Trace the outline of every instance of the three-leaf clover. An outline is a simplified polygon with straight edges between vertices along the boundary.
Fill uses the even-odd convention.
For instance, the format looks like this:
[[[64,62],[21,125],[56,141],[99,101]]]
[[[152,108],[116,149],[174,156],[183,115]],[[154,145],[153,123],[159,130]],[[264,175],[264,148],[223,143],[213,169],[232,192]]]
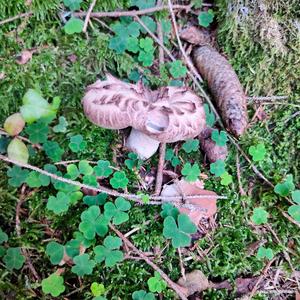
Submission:
[[[62,133],[66,132],[68,124],[68,123],[65,118],[66,117],[60,116],[59,119],[59,123],[53,127],[53,131],[57,133]]]
[[[155,6],[156,1],[154,0],[131,0],[131,6],[137,6],[140,10],[150,8]]]
[[[89,254],[80,254],[82,255],[75,256],[73,259],[74,264],[76,264],[72,267],[71,271],[79,276],[88,275],[92,274],[93,270],[94,266],[95,268],[96,262],[93,260],[91,260]]]
[[[197,228],[187,215],[183,214],[179,214],[177,218],[177,224],[175,220],[172,216],[167,216],[164,221],[164,225],[163,234],[165,238],[169,238],[172,239],[172,244],[174,248],[185,247],[190,245],[191,241],[190,233],[191,234],[196,233],[197,229]]]
[[[108,222],[107,218],[100,214],[100,210],[98,206],[94,205],[92,206],[91,206],[81,214],[81,219],[82,221],[79,226],[79,230],[83,233],[84,237],[90,240],[95,238],[96,233],[100,236],[105,236],[108,230]]]
[[[73,17],[71,17],[64,26],[64,29],[67,34],[71,34],[78,33],[82,32],[84,24],[84,23],[81,19]]]
[[[74,180],[78,178],[80,174],[80,172],[75,164],[69,164],[67,167],[67,173],[70,177],[70,179]]]
[[[64,150],[60,147],[58,143],[53,141],[48,141],[43,144],[43,148],[46,154],[52,161],[56,162],[60,161],[62,156],[64,152]]]
[[[228,141],[228,139],[227,135],[225,131],[221,131],[219,132],[218,130],[214,130],[211,135],[212,140],[215,141],[215,142],[217,146],[221,146],[221,147],[225,146],[227,141]]]
[[[160,293],[167,287],[167,283],[162,279],[160,274],[156,271],[155,270],[154,277],[149,278],[147,282],[149,289],[152,292],[156,292]]]
[[[103,295],[105,291],[105,288],[103,284],[95,282],[92,283],[90,288],[93,296],[96,297]]]
[[[197,180],[199,175],[200,175],[200,169],[198,164],[196,163],[193,164],[193,166],[189,163],[185,163],[185,164],[182,170],[181,169],[181,174],[186,177],[185,178],[188,182],[192,182]]]
[[[6,254],[3,258],[3,262],[4,262],[6,266],[9,270],[16,269],[18,270],[21,269],[25,261],[25,257],[21,254],[21,248],[17,247],[12,247],[7,250]]]
[[[126,176],[126,174],[122,171],[116,171],[113,176],[110,180],[110,183],[112,187],[116,189],[121,188],[126,188],[127,185],[129,181]]]
[[[26,127],[25,131],[29,136],[30,141],[34,144],[41,143],[43,143],[47,141],[47,136],[49,132],[49,128],[47,124],[46,123],[41,121],[37,121],[37,122],[31,124]]]
[[[151,38],[147,37],[146,38],[142,38],[139,40],[139,44],[140,48],[142,48],[145,52],[149,53],[147,52],[153,52],[154,50],[153,44],[153,40]]]
[[[199,17],[198,15],[198,19],[199,25],[200,25],[204,27],[208,27],[213,21],[214,15],[213,11],[210,9],[206,12],[200,12]]]
[[[25,181],[29,173],[29,171],[25,169],[22,169],[18,166],[14,165],[12,168],[8,169],[7,174],[10,177],[8,181],[9,185],[13,186],[14,187],[20,187]]]
[[[259,247],[256,258],[261,259],[268,258],[266,259],[271,260],[274,256],[273,252],[271,248],[266,248],[262,246],[260,247]]]
[[[232,174],[231,176],[228,172],[225,172],[220,176],[221,180],[221,185],[227,186],[228,185],[231,183],[232,183],[233,179],[232,181]]]
[[[186,153],[190,153],[194,151],[197,151],[199,146],[199,140],[197,139],[189,139],[191,140],[187,140],[182,146],[182,148]]]
[[[79,172],[84,175],[89,175],[93,174],[94,170],[93,167],[91,167],[89,163],[87,162],[89,161],[83,160],[81,161],[80,161],[78,166],[79,168]]]
[[[153,293],[147,293],[147,292],[143,290],[138,290],[140,291],[135,291],[132,295],[132,299],[135,300],[155,300],[155,297]]]
[[[260,143],[255,146],[251,145],[249,149],[249,153],[252,157],[254,162],[255,161],[260,161],[264,159],[266,154],[266,149],[264,144],[262,143]]]
[[[165,218],[169,216],[171,216],[175,219],[177,219],[178,215],[179,215],[179,211],[178,208],[177,208],[173,205],[169,203],[163,203],[162,205],[162,209],[161,214],[160,212],[161,217]]]
[[[288,174],[284,182],[276,184],[275,188],[274,189],[275,193],[279,194],[280,196],[285,197],[289,195],[295,188],[295,186],[293,182],[293,176]]]
[[[185,76],[187,72],[187,68],[182,64],[182,61],[178,60],[177,60],[170,63],[170,70],[169,68],[170,73],[174,78],[178,78],[183,77]]]
[[[210,164],[210,172],[216,176],[220,176],[225,173],[225,165],[224,161],[219,159],[215,162]]]
[[[169,148],[169,149],[166,150],[165,160],[170,161],[172,166],[175,167],[179,165],[180,163],[180,159],[176,156],[174,154],[173,150]]]
[[[260,207],[254,209],[253,214],[251,218],[252,222],[257,225],[261,225],[267,223],[267,220],[269,215],[267,211]]]
[[[132,152],[130,152],[129,154],[128,152],[128,157],[130,158],[125,160],[125,164],[128,168],[128,169],[132,170],[134,167],[138,169],[141,167],[142,161],[139,159],[137,154]]]
[[[75,135],[70,138],[69,149],[70,147],[71,151],[76,153],[79,152],[83,151],[86,147],[87,146],[87,142],[83,139],[82,135]]]
[[[100,160],[97,162],[97,166],[94,167],[94,169],[96,176],[103,177],[109,177],[113,172],[112,168],[110,166],[110,162],[105,160]]]
[[[25,182],[27,183],[29,187],[34,188],[40,187],[43,186],[48,186],[50,183],[50,177],[46,175],[39,173],[35,171],[31,171],[28,175]]]
[[[99,193],[98,195],[94,196],[86,196],[83,198],[83,202],[89,206],[96,205],[101,205],[105,204],[107,198],[107,194],[105,193]]]
[[[154,56],[152,52],[148,52],[144,51],[141,50],[139,53],[138,57],[138,61],[141,62],[144,67],[148,67],[152,65],[153,64]]]
[[[62,261],[64,254],[64,246],[54,241],[52,241],[46,245],[46,253],[50,258],[50,262],[54,265],[58,264]]]
[[[115,202],[116,203],[108,202],[104,205],[104,215],[110,220],[112,219],[113,224],[118,225],[119,225],[127,221],[129,218],[127,211],[130,210],[131,206],[130,202],[121,197],[118,197]]]
[[[154,19],[148,16],[142,16],[141,19],[142,21],[150,31],[154,33],[156,30],[156,26],[157,28],[156,22],[153,20]],[[140,29],[142,33],[146,34],[148,32],[142,27],[142,25]]]
[[[129,51],[133,53],[138,53],[139,49],[139,42],[138,38],[134,37],[129,37],[127,41],[126,48]]]
[[[104,240],[103,243],[103,247],[102,245],[94,247],[95,256],[95,260],[100,263],[105,260],[105,266],[107,267],[111,267],[115,265],[117,263],[123,260],[123,253],[119,250],[118,250],[122,244],[122,242],[120,238],[111,236],[107,236]]]
[[[47,206],[46,204],[47,209],[52,211],[56,214],[60,214],[68,211],[70,200],[69,196],[64,192],[59,191],[56,196],[50,196],[48,199]]]
[[[57,297],[65,291],[64,281],[63,277],[54,273],[55,274],[52,274],[48,277],[42,280],[42,291],[46,294],[51,294],[53,297]]]

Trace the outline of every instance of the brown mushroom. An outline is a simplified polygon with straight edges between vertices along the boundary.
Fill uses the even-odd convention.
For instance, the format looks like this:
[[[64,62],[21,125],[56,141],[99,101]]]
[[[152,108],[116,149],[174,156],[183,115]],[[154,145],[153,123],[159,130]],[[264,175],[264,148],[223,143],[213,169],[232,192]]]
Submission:
[[[154,154],[160,142],[171,143],[196,137],[206,127],[205,114],[201,99],[195,94],[185,87],[162,87],[155,91],[151,91],[140,82],[136,84],[129,84],[117,79],[111,75],[107,75],[107,79],[103,81],[98,80],[87,88],[86,93],[82,101],[85,113],[90,121],[102,127],[112,129],[122,129],[128,127],[133,128],[126,145],[138,154],[143,159],[147,158]]]

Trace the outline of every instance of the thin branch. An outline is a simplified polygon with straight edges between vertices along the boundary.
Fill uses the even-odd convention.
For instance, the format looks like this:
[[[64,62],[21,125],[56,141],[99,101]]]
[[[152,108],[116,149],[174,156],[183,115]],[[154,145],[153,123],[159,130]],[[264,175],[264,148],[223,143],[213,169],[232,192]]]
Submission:
[[[177,249],[179,256],[180,266],[182,278],[185,280],[183,281],[186,281],[185,270],[183,263],[181,250],[180,247],[178,248]]]
[[[129,247],[140,257],[150,266],[161,275],[161,277],[165,280],[169,287],[175,291],[180,298],[184,300],[188,300],[188,299],[185,293],[183,292],[181,287],[174,282],[168,277],[166,273],[165,273],[148,257],[141,251],[137,248],[135,247],[133,243],[131,243],[129,239],[128,239],[118,230],[111,224],[109,224],[109,227],[122,239],[125,244]]]
[[[247,99],[249,102],[256,101],[264,101],[281,100],[285,100],[289,98],[290,97],[285,95],[283,96],[257,96],[247,97]]]
[[[236,162],[237,176],[239,188],[240,194],[241,196],[245,196],[246,194],[246,193],[243,188],[241,180],[240,164],[239,154],[237,152],[236,157]]]
[[[285,212],[280,209],[279,209],[284,217],[286,218],[292,223],[300,228],[300,223],[299,223],[292,218]]]
[[[54,179],[63,182],[83,188],[94,191],[108,194],[115,197],[122,197],[136,202],[140,204],[144,204],[141,199],[142,196],[140,195],[125,193],[121,193],[115,190],[104,187],[100,185],[96,187],[85,184],[50,173],[44,170],[34,166],[14,160],[0,154],[0,160],[17,165],[21,167],[35,171]],[[175,203],[182,203],[182,196],[160,196],[150,195],[149,198],[157,201],[150,201],[146,204],[155,205],[161,205],[162,201],[171,201]],[[189,199],[201,198],[222,199],[227,199],[226,196],[202,195],[194,195],[190,196],[186,196],[184,199],[188,200]]]
[[[86,33],[89,22],[91,15],[93,9],[95,5],[97,0],[93,0],[93,1],[90,6],[87,12],[86,17],[84,23],[84,25],[82,30],[85,34]]]
[[[25,13],[22,13],[10,18],[0,21],[0,26],[7,23],[11,22],[18,19],[30,16],[34,15],[33,14],[33,12],[29,12]]]

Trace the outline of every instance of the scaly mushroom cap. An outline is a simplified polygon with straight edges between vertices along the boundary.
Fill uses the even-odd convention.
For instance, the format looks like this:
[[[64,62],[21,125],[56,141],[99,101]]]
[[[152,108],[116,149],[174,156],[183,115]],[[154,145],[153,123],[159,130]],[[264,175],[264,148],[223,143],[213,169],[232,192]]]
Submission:
[[[141,82],[137,84],[132,84],[126,83],[117,79],[111,75],[107,75],[107,80],[103,81],[98,80],[87,88],[86,93],[82,101],[85,113],[90,121],[102,127],[112,129],[122,129],[130,126],[161,142],[166,142],[168,143],[193,138],[198,135],[205,127],[206,121],[201,99],[185,87],[163,87],[155,91],[152,91],[143,86]]]

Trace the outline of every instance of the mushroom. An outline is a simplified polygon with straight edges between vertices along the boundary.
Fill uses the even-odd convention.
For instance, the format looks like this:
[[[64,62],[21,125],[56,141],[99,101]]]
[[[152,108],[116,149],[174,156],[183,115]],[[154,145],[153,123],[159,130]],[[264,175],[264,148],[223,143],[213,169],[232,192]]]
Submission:
[[[127,127],[132,127],[132,130],[127,140],[126,145],[129,149],[137,153],[141,159],[147,159],[156,152],[160,142],[171,143],[196,137],[206,126],[205,112],[200,98],[186,87],[162,87],[155,91],[152,91],[143,85],[141,81],[136,84],[131,84],[123,82],[108,74],[105,81],[98,80],[93,84],[88,86],[84,97],[82,101],[84,111],[88,119],[95,124],[105,128],[114,129],[123,129]]]

